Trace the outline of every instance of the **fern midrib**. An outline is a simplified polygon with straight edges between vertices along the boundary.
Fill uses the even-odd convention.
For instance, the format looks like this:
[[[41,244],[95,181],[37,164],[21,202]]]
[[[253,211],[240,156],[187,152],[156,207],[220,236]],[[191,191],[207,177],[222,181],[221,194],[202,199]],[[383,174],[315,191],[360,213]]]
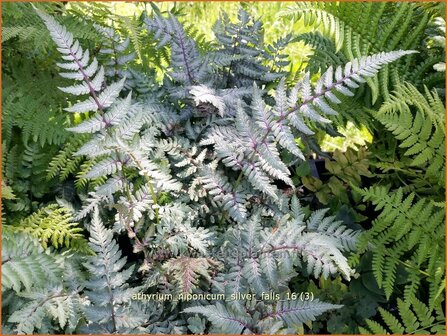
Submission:
[[[182,34],[179,34],[178,38],[179,38],[180,45],[182,52],[182,57],[186,68],[186,72],[188,77],[189,83],[191,86],[194,82],[194,79],[192,75],[192,73],[189,66],[189,63],[186,57],[186,52],[185,48]]]
[[[301,307],[297,308],[293,308],[277,310],[277,311],[270,313],[264,316],[261,320],[265,320],[265,319],[273,317],[282,318],[282,316],[288,313],[292,313],[297,312],[308,310],[310,308],[304,307]]]
[[[84,78],[84,80],[89,88],[90,94],[94,100],[96,105],[98,106],[98,109],[101,116],[103,116],[104,113],[102,104],[99,101],[94,89],[91,84],[90,79],[85,72],[83,67],[75,55],[70,46],[70,54],[73,58],[79,69]],[[104,118],[103,121],[105,122]]]
[[[246,329],[250,332],[253,333],[252,329],[251,331],[251,326],[244,322],[236,318],[233,318],[228,316],[216,314],[219,318],[226,320],[232,321],[237,323],[244,327]]]
[[[418,333],[418,332],[426,330],[430,328],[438,326],[442,326],[445,327],[445,324],[442,322],[437,322],[439,323],[434,323],[430,325],[416,330],[410,333],[410,335],[417,335]]]
[[[42,300],[33,308],[28,316],[30,316],[36,312],[38,308],[42,306],[47,302],[53,299],[66,296],[67,298],[71,295],[69,295],[65,293],[64,294],[62,290]],[[78,293],[77,291],[76,293]]]
[[[182,57],[186,68],[186,72],[188,77],[189,83],[191,85],[193,84],[195,80],[190,69],[188,59],[187,61],[186,55],[186,51],[184,45],[183,37],[181,33],[177,31],[177,38],[179,39],[180,43],[179,42],[180,47],[182,50]],[[175,34],[169,32],[163,27],[157,27],[154,25],[146,23],[150,27],[162,30],[166,35],[170,35],[171,37]]]

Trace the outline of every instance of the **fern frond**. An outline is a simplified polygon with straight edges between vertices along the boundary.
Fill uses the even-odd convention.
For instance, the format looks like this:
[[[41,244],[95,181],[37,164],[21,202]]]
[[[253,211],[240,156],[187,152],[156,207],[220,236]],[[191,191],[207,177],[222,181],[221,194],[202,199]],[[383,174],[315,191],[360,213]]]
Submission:
[[[127,260],[121,257],[121,252],[117,244],[114,240],[112,231],[104,227],[99,217],[98,209],[95,209],[90,227],[90,246],[97,255],[89,258],[88,262],[84,264],[91,274],[91,278],[87,285],[87,290],[86,294],[92,304],[85,307],[85,314],[92,323],[100,325],[106,330],[113,332],[126,327],[126,320],[118,318],[126,311],[126,304],[131,300],[132,294],[138,292],[139,288],[130,288],[127,282],[133,273],[133,267],[122,269]]]
[[[437,267],[441,266],[444,255],[444,242],[441,238],[444,227],[444,209],[433,205],[430,200],[422,198],[415,202],[415,194],[411,193],[405,199],[401,188],[391,194],[386,187],[375,187],[368,189],[356,189],[363,197],[364,201],[371,201],[381,213],[373,223],[373,227],[364,233],[359,243],[359,251],[364,251],[370,243],[377,249],[373,253],[373,271],[380,287],[384,288],[386,296],[390,297],[394,287],[397,264],[403,257],[408,258],[411,267],[423,270],[431,276],[435,273]],[[405,293],[407,301],[411,299],[415,293],[411,283],[407,285],[408,289]],[[419,276],[412,281],[419,281]]]
[[[428,28],[430,17],[428,11],[419,11],[417,4],[407,3],[398,7],[383,3],[354,3],[344,4],[308,2],[294,4],[280,12],[279,16],[295,20],[302,20],[306,26],[317,26],[318,32],[306,34],[299,38],[315,45],[315,41],[321,40],[319,33],[331,40],[335,48],[328,44],[319,44],[315,56],[316,63],[321,54],[335,54],[350,60],[372,52],[376,53],[398,49],[421,49],[425,37],[423,32]],[[414,59],[423,61],[425,56],[412,55],[406,59],[402,59],[396,65],[386,66],[377,76],[367,80],[373,105],[381,95],[386,99],[394,85],[398,84],[401,78],[408,80],[417,78],[418,83],[422,83],[424,76],[420,74],[415,76],[413,69]],[[423,49],[425,55],[431,54]]]
[[[435,91],[431,92],[426,91],[425,96],[421,93],[411,84],[406,83],[398,86],[396,90],[389,100],[384,103],[376,117],[400,142],[400,147],[405,149],[403,155],[412,158],[411,166],[425,167],[425,176],[437,183],[444,186],[445,176],[445,150],[444,105]]]
[[[395,51],[355,59],[344,66],[339,66],[335,69],[329,67],[313,88],[308,74],[292,89],[288,98],[283,80],[279,83],[275,96],[275,106],[269,109],[260,97],[260,93],[255,85],[253,94],[252,117],[248,116],[242,104],[238,105],[235,121],[235,129],[216,127],[208,134],[208,139],[201,144],[214,144],[217,156],[227,166],[235,170],[241,171],[236,184],[238,186],[244,174],[254,188],[269,196],[275,202],[279,201],[277,188],[272,184],[272,179],[282,180],[286,183],[292,185],[287,167],[282,163],[274,141],[300,158],[305,158],[296,144],[292,131],[292,126],[299,132],[306,134],[313,134],[303,121],[303,117],[321,123],[330,123],[329,119],[325,118],[321,114],[333,115],[338,113],[329,105],[341,104],[336,95],[353,96],[352,90],[356,88],[368,78],[375,75],[381,67],[400,58],[405,55],[413,53],[412,51]],[[235,142],[235,134],[240,140]]]
[[[342,307],[341,305],[335,305],[327,303],[321,302],[319,300],[309,301],[300,301],[302,300],[288,301],[286,300],[278,303],[273,311],[268,313],[264,319],[272,318],[276,319],[280,319],[284,321],[286,325],[290,328],[294,328],[299,326],[303,323],[309,321],[314,321],[317,315],[318,316],[329,310],[338,309]]]
[[[163,266],[166,270],[168,274],[172,274],[176,282],[179,286],[179,291],[183,293],[191,293],[197,286],[199,277],[202,277],[210,282],[210,272],[219,264],[208,258],[192,258],[183,256],[168,261]]]
[[[219,330],[224,333],[235,334],[241,334],[245,330],[250,332],[249,318],[246,316],[241,314],[241,311],[235,311],[230,305],[229,307],[218,302],[215,306],[191,307],[184,309],[184,313],[198,313],[203,315],[207,317],[213,324]]]
[[[33,286],[42,287],[49,282],[57,283],[61,275],[61,269],[57,258],[49,253],[45,253],[44,250],[37,240],[23,233],[13,233],[5,229],[2,238],[2,289],[10,288],[16,292],[20,292],[24,287],[27,291]]]
[[[60,24],[52,17],[36,8],[37,13],[42,19],[47,27],[54,42],[56,43],[58,51],[62,54],[62,58],[68,63],[58,63],[57,65],[63,69],[71,71],[60,73],[61,77],[82,81],[81,86],[78,85],[67,88],[63,88],[64,92],[69,92],[76,95],[80,95],[88,93],[91,97],[86,100],[64,109],[69,112],[86,112],[99,110],[102,114],[104,108],[111,106],[124,85],[125,78],[112,84],[103,90],[102,87],[104,80],[104,73],[102,68],[98,68],[98,62],[95,57],[90,63],[90,56],[88,50],[84,51],[78,40],[74,40],[72,33],[68,32],[66,28]]]
[[[383,326],[377,322],[370,319],[366,320],[369,330],[365,329],[361,330],[362,334],[374,333],[378,331],[383,334],[414,334],[431,333],[436,334],[445,332],[445,326],[442,320],[439,316],[435,316],[434,311],[417,299],[415,298],[409,302],[405,302],[398,298],[398,315],[392,314],[384,309],[379,307],[380,314],[384,322]]]
[[[209,170],[205,170],[202,179],[204,188],[208,190],[208,194],[212,196],[214,201],[220,202],[224,209],[228,211],[230,216],[237,222],[244,222],[247,217],[247,210],[245,207],[246,194],[241,190],[234,190],[226,178],[217,172],[218,171]]]
[[[59,327],[63,329],[67,327],[67,330],[74,329],[73,320],[77,321],[80,318],[78,310],[80,305],[76,292],[72,293],[64,291],[62,287],[55,287],[42,290],[36,290],[18,294],[22,297],[32,301],[26,303],[19,309],[15,311],[8,319],[8,323],[15,323],[17,333],[22,334],[33,334],[34,330],[45,330],[44,324],[48,318],[55,321]]]
[[[25,218],[16,225],[9,225],[4,229],[13,233],[23,232],[38,239],[45,249],[51,244],[55,248],[65,247],[87,254],[91,252],[84,237],[81,233],[83,229],[79,227],[77,223],[73,222],[72,217],[68,209],[62,208],[56,205],[49,205],[39,210],[35,213]]]
[[[174,80],[179,82],[187,86],[198,84],[203,80],[206,75],[207,69],[206,62],[203,61],[198,51],[194,40],[188,37],[184,29],[175,16],[171,14],[168,18],[157,15],[153,18],[145,17],[145,23],[148,31],[154,34],[154,38],[159,41],[157,47],[162,47],[167,44],[171,44],[171,65],[173,70],[170,74]]]

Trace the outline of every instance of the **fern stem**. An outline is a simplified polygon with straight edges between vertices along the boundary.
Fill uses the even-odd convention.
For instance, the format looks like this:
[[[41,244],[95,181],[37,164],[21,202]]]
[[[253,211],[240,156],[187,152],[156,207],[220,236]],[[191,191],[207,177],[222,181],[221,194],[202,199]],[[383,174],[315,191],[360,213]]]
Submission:
[[[444,323],[440,322],[436,323],[434,323],[428,326],[418,329],[411,333],[409,334],[416,335],[421,331],[426,330],[428,330],[426,329],[431,328],[435,326],[444,326]]]
[[[182,35],[180,30],[180,32],[176,30],[176,37],[178,38],[179,42],[179,47],[181,48],[182,56],[184,62],[186,75],[187,75],[189,84],[192,85],[195,81],[195,79],[190,68],[190,66],[187,57],[186,48],[185,48],[183,36]],[[173,36],[174,34],[163,28],[159,27],[155,27],[155,29],[159,29],[163,31],[165,34]],[[154,29],[154,26],[147,23],[145,24],[149,27],[153,27]]]
[[[99,100],[93,87],[91,84],[90,78],[87,75],[82,65],[71,48],[69,46],[70,54],[73,58],[74,62],[75,62],[79,69],[79,70],[83,76],[84,80],[88,87],[90,96],[93,98],[98,108],[98,111],[102,117],[103,113],[104,115],[103,107]]]
[[[47,302],[55,298],[67,296],[67,297],[70,296],[66,294],[61,291],[58,291],[58,292],[51,295],[39,302],[39,304],[35,306],[29,315],[30,316],[36,312],[36,310]],[[75,294],[80,292],[78,291]]]
[[[110,296],[109,304],[111,305],[111,314],[112,328],[112,333],[114,333],[118,330],[117,329],[115,318],[114,301],[114,297],[113,293],[109,276],[109,271],[107,267],[108,266],[105,266],[105,270],[106,270],[105,274],[108,287],[108,289]]]
[[[401,260],[398,260],[398,262],[399,262],[403,265],[409,268],[417,271],[425,276],[430,277],[430,274],[410,264]]]
[[[183,39],[180,33],[178,37],[179,38],[180,46],[182,51],[182,55],[184,62],[189,83],[191,86],[194,82],[194,79],[191,72],[190,67],[188,62],[185,48]]]

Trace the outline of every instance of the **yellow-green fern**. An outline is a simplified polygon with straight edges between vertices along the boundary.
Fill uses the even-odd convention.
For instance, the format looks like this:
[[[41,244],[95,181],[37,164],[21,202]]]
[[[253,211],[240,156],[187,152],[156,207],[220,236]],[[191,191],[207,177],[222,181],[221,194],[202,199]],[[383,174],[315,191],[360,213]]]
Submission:
[[[4,231],[9,232],[21,232],[26,233],[38,239],[42,246],[46,248],[50,245],[56,248],[66,247],[86,254],[92,253],[89,247],[86,239],[82,233],[83,229],[76,223],[72,221],[72,216],[68,209],[60,207],[54,203],[41,209],[20,221],[17,225],[7,225],[3,227]]]

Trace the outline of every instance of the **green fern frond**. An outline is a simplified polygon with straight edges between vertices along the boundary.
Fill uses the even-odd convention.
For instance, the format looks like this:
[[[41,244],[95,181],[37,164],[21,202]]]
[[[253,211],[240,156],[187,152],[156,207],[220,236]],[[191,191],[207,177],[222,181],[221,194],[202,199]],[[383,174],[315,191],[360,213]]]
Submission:
[[[412,158],[410,166],[420,167],[424,168],[426,177],[435,183],[440,185],[444,185],[445,179],[445,132],[444,125],[445,119],[444,115],[445,109],[443,102],[439,97],[436,91],[430,92],[426,89],[425,95],[421,94],[412,84],[406,83],[398,86],[391,98],[385,102],[375,117],[399,140],[401,148],[405,149],[403,155]]]
[[[52,179],[58,176],[61,182],[67,179],[70,175],[75,173],[81,164],[85,160],[80,156],[74,156],[74,154],[81,146],[85,141],[85,137],[80,136],[71,138],[65,145],[63,149],[61,149],[57,155],[55,155],[49,164],[47,171],[47,179]]]
[[[427,72],[434,69],[427,67],[415,76],[413,64],[416,58],[421,61],[434,52],[423,48],[425,31],[429,26],[431,17],[428,11],[420,11],[417,3],[406,3],[401,6],[395,6],[391,4],[382,2],[372,3],[351,3],[347,4],[315,2],[305,2],[292,5],[278,14],[280,16],[294,20],[302,20],[306,26],[316,26],[319,32],[306,34],[300,38],[309,41],[309,35],[316,35],[320,33],[334,41],[336,55],[342,55],[350,60],[366,54],[399,49],[422,49],[424,56],[413,55],[392,65],[385,66],[377,76],[367,80],[370,91],[371,98],[373,105],[381,95],[385,98],[389,97],[390,90],[403,79],[415,82],[421,85]],[[330,45],[322,48],[329,53],[333,52]],[[317,52],[316,57],[322,53],[321,48]]]
[[[50,245],[57,249],[63,247],[69,248],[84,254],[91,254],[92,250],[88,246],[87,241],[82,233],[83,229],[79,227],[77,223],[73,222],[73,218],[68,209],[62,208],[54,204],[45,207],[39,210],[35,213],[25,218],[16,225],[7,225],[4,230],[13,233],[23,232],[38,239],[45,249]]]
[[[410,335],[415,334],[445,334],[445,329],[444,316],[438,314],[416,298],[414,298],[410,301],[405,302],[400,299],[397,300],[398,315],[391,313],[380,307],[379,308],[379,312],[383,320],[383,324],[370,319],[366,320],[368,329],[360,328],[361,334],[368,334],[372,333],[377,334],[406,334]]]
[[[379,215],[373,222],[372,228],[365,232],[359,240],[359,252],[363,253],[371,245],[373,249],[373,271],[379,286],[383,288],[388,299],[394,290],[397,267],[400,263],[411,272],[419,273],[419,277],[409,277],[413,280],[406,285],[405,298],[409,301],[415,296],[418,282],[421,276],[433,277],[438,267],[443,268],[444,253],[445,243],[443,239],[445,211],[443,207],[435,206],[431,200],[422,198],[416,200],[416,196],[413,192],[405,197],[401,188],[391,193],[387,187],[374,187],[362,190],[358,188],[353,188],[362,196],[365,201],[371,201],[376,211],[380,211]]]

